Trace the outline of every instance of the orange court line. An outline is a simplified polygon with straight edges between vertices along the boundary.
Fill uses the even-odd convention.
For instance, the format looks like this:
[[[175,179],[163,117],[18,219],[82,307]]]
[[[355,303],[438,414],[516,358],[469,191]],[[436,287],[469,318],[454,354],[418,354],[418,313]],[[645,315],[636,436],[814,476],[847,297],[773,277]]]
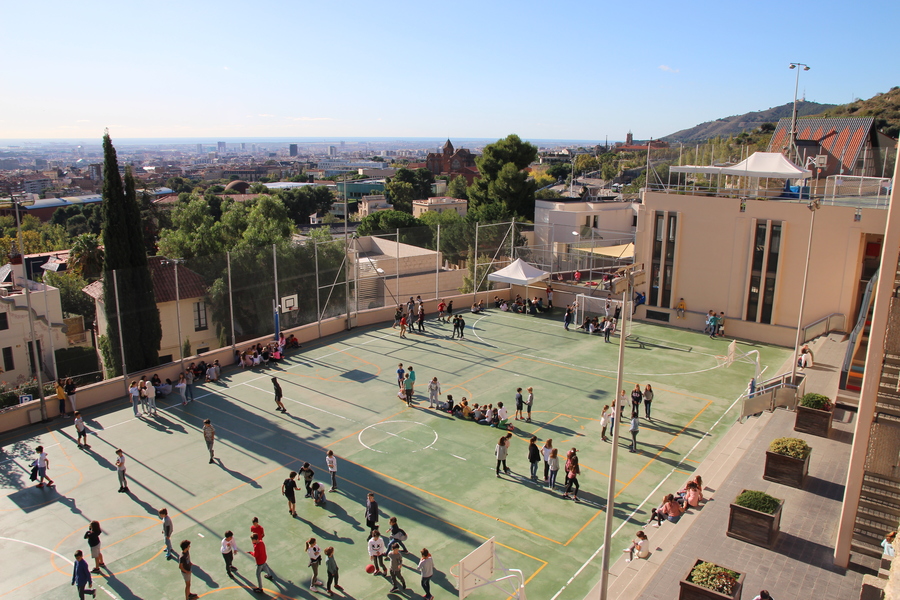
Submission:
[[[59,570],[52,570],[44,574],[25,583],[20,585],[17,587],[2,593],[0,596],[5,596],[14,592],[22,588],[30,585],[49,575],[53,574]]]
[[[688,458],[684,458],[683,460],[700,464],[700,461],[699,461],[692,459]]]
[[[691,473],[683,471],[677,469],[673,469],[673,472],[686,475],[691,475]]]

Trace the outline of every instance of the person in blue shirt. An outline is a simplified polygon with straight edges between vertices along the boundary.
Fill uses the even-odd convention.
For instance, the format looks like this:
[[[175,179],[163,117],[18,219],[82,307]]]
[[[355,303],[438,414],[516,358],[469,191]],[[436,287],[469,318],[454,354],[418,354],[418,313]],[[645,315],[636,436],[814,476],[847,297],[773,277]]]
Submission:
[[[92,586],[92,578],[88,563],[84,560],[82,550],[77,550],[74,555],[75,559],[73,572],[72,585],[76,585],[78,590],[80,600],[85,600],[85,594],[89,594],[94,598],[96,595],[96,590],[92,589],[85,589]]]

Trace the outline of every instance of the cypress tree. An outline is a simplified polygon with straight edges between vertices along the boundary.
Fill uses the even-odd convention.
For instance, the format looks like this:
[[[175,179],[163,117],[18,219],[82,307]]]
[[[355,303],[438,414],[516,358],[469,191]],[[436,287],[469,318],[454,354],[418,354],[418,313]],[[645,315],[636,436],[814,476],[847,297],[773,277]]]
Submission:
[[[107,323],[106,334],[111,347],[112,371],[122,373],[119,327],[117,312],[120,303],[126,366],[129,372],[135,372],[158,365],[158,353],[162,335],[160,320],[141,232],[140,211],[137,201],[134,181],[130,169],[126,169],[124,184],[118,168],[117,155],[107,131],[103,137],[104,159],[104,171],[102,212],[103,224],[104,264],[103,293]],[[118,302],[113,276],[115,270],[118,287]]]

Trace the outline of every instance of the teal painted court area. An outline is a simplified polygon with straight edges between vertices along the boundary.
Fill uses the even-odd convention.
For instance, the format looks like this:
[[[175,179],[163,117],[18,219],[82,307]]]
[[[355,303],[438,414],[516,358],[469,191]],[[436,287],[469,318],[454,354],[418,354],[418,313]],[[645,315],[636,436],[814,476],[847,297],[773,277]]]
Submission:
[[[127,402],[86,411],[91,449],[78,450],[72,423],[60,421],[3,440],[0,550],[11,560],[0,586],[4,598],[77,598],[69,564],[75,549],[89,550],[83,536],[90,520],[100,520],[107,572],[94,578],[99,598],[184,598],[183,583],[175,561],[166,561],[157,510],[166,506],[175,526],[173,541],[192,540],[193,592],[218,600],[258,597],[309,598],[325,595],[309,591],[310,573],[303,542],[314,536],[322,548],[333,546],[347,598],[421,597],[418,575],[412,569],[423,546],[432,551],[437,571],[431,586],[436,599],[457,597],[451,566],[488,538],[496,536],[503,565],[524,571],[529,599],[581,600],[599,578],[600,556],[581,568],[602,545],[610,445],[600,440],[599,412],[615,395],[617,344],[605,344],[601,336],[563,330],[559,309],[553,318],[505,313],[466,314],[465,340],[450,340],[451,325],[427,320],[425,334],[410,333],[405,341],[389,326],[362,328],[302,348],[277,365],[260,370],[227,369],[221,382],[198,386],[196,401],[182,408],[174,395],[160,401],[160,417],[135,419]],[[653,422],[642,419],[637,454],[628,454],[622,429],[613,541],[614,561],[664,492],[674,492],[735,418],[734,403],[754,373],[751,364],[717,367],[730,340],[635,322],[634,335],[690,346],[691,352],[628,343],[626,354],[626,392],[637,383],[654,387]],[[481,404],[503,402],[513,413],[515,388],[535,387],[533,422],[516,421],[509,460],[514,475],[495,478],[493,451],[502,432],[428,409],[427,382],[436,375],[445,394]],[[390,580],[367,574],[365,499],[372,490],[380,504],[383,531],[392,515],[409,535],[404,571],[409,591],[389,595]],[[575,446],[582,462],[580,503],[568,501],[529,480],[526,453],[531,434],[565,452]],[[324,458],[329,448],[338,456],[338,487],[323,509],[298,495],[297,519],[290,516],[279,487],[289,472],[310,461],[320,483],[329,484]],[[254,560],[245,554],[234,559],[239,570],[234,581],[226,575],[219,547],[223,531],[232,529],[241,550],[250,550],[249,526],[255,515],[265,528],[270,566],[278,576],[257,595]],[[47,447],[56,488],[35,489],[27,477],[35,446]],[[396,368],[402,361],[418,373],[414,406],[408,407],[397,398]],[[131,494],[119,494],[113,463],[117,446],[127,453]],[[790,356],[789,350],[756,345],[767,377]],[[217,430],[216,464],[210,464],[200,427],[207,417]],[[275,412],[270,376],[280,379],[288,414]],[[470,598],[506,598],[486,588]]]

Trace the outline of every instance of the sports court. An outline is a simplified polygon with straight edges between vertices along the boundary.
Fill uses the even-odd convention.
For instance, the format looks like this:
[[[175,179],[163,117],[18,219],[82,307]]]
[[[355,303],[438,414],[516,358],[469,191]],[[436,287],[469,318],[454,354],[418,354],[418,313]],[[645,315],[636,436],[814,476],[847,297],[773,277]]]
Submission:
[[[85,411],[91,449],[78,450],[71,422],[58,421],[3,440],[0,550],[10,559],[0,589],[4,598],[75,598],[70,561],[76,548],[88,549],[83,535],[90,520],[101,521],[104,555],[109,572],[94,578],[98,598],[184,598],[176,561],[166,561],[156,509],[166,506],[175,526],[174,542],[191,539],[195,594],[220,600],[255,597],[308,598],[325,595],[309,591],[310,573],[303,542],[314,536],[322,548],[333,545],[346,598],[421,597],[418,575],[413,570],[422,546],[430,549],[437,567],[431,590],[437,599],[459,597],[450,567],[489,538],[496,537],[498,561],[523,572],[529,599],[581,600],[599,578],[600,554],[582,569],[602,544],[610,445],[600,440],[599,413],[615,394],[617,344],[563,326],[559,308],[551,317],[504,313],[466,314],[465,340],[450,340],[451,325],[428,319],[425,332],[400,339],[390,324],[358,329],[308,345],[263,370],[227,369],[220,383],[198,385],[196,401],[182,408],[176,394],[161,400],[159,418],[134,419],[129,401]],[[735,419],[732,407],[755,370],[749,363],[719,367],[730,339],[635,322],[632,334],[692,348],[688,351],[627,343],[625,389],[651,384],[655,392],[652,423],[642,418],[637,454],[627,453],[627,427],[621,428],[613,560],[621,560],[621,550],[664,492],[674,492]],[[501,431],[428,409],[427,382],[437,375],[443,393],[478,404],[503,402],[513,414],[515,388],[535,387],[533,422],[517,421],[508,462],[515,475],[495,478],[493,452]],[[409,591],[389,595],[389,579],[366,574],[365,497],[372,490],[380,504],[382,531],[393,515],[408,534],[404,571]],[[579,504],[529,481],[526,451],[531,434],[561,450],[577,447],[582,467]],[[327,448],[338,456],[338,487],[323,509],[298,495],[297,519],[289,515],[279,487],[289,472],[310,461],[321,484],[329,483],[324,460]],[[269,562],[278,577],[256,595],[255,561],[247,555],[235,557],[236,579],[227,577],[219,549],[223,531],[232,529],[242,551],[250,550],[249,525],[256,515],[265,528]],[[35,489],[28,477],[35,446],[46,446],[57,488]],[[417,376],[414,407],[397,399],[396,368],[401,363],[414,366]],[[759,350],[765,378],[791,354],[787,349],[747,344],[740,348]],[[118,494],[114,461],[117,446],[127,453],[131,494]],[[211,466],[201,430],[205,417],[217,428],[216,463]],[[288,414],[275,413],[270,376],[280,377]],[[490,587],[476,590],[469,598],[507,598],[507,594]]]

